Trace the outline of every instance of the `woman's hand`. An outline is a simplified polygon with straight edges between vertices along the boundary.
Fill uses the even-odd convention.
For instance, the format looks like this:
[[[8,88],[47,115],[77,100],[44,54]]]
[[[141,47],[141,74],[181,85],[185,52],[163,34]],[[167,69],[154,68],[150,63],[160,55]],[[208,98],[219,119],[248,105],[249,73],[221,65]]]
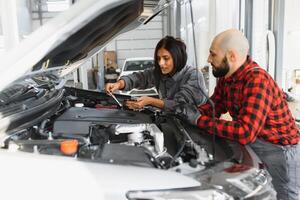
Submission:
[[[137,98],[136,101],[126,101],[126,106],[130,109],[143,109],[144,107],[144,106],[148,105],[152,105],[152,103],[155,98],[146,96],[144,96]]]
[[[108,94],[120,89],[123,89],[125,87],[125,83],[124,80],[120,79],[122,80],[120,80],[115,83],[107,83],[105,86],[105,90]]]

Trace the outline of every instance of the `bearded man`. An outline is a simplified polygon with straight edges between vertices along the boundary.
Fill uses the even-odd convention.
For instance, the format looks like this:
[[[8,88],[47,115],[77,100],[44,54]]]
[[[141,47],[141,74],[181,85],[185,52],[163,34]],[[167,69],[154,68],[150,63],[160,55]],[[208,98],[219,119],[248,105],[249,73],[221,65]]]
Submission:
[[[298,129],[286,102],[284,94],[270,75],[248,56],[249,43],[245,36],[239,30],[231,29],[219,34],[215,37],[210,47],[208,61],[212,65],[213,71],[213,75],[218,78],[217,84],[213,94],[210,98],[215,105],[216,120],[215,120],[216,128],[213,124],[212,107],[209,103],[200,106],[196,109],[190,105],[186,105],[180,108],[178,113],[183,116],[186,120],[204,130],[210,134],[214,134],[215,128],[217,136],[238,142],[243,145],[249,145],[256,153],[266,166],[272,178],[272,182],[276,191],[278,199],[299,200],[298,194],[300,189],[300,148],[299,141],[300,137]],[[233,117],[231,121],[224,120],[219,118],[222,114],[228,112]]]

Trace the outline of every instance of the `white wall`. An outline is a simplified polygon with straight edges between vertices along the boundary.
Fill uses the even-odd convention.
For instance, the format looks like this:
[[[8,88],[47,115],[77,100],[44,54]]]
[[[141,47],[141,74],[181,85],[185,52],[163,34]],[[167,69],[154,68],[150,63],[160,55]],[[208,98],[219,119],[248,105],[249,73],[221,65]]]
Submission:
[[[28,35],[32,32],[32,27],[30,9],[28,8],[29,2],[28,4],[28,0],[18,0],[17,3],[17,13],[19,33],[20,39],[22,39]]]
[[[6,1],[4,0],[0,0],[1,8],[1,17],[3,36],[4,50],[6,51],[10,50],[16,46],[19,42],[19,31],[17,21],[17,0]]]
[[[300,87],[295,82],[295,69],[300,70],[299,54],[300,52],[300,14],[299,10],[300,6],[300,0],[286,0],[285,3],[284,29],[283,54],[283,87],[287,89],[291,87]]]
[[[193,31],[191,22],[190,7],[189,1],[184,1],[181,6],[181,26],[180,28],[181,38],[186,42],[189,59],[188,57],[188,63],[194,66],[196,65],[195,56],[194,52],[196,51],[198,69],[208,65],[207,60],[208,55],[211,42],[215,35],[227,29],[232,28],[239,28],[239,1],[233,0],[193,0],[192,5],[194,17],[194,23],[196,46],[196,50],[195,49],[193,43]],[[216,81],[211,72],[211,68],[210,66],[208,89],[209,87],[209,94],[212,94],[213,90],[214,90]]]
[[[31,26],[32,26],[32,30],[34,30],[38,28],[42,25],[46,23],[46,22],[54,17],[60,13],[70,8],[72,0],[60,0],[46,1],[42,1],[41,10],[42,8],[42,14],[41,12],[42,19],[39,18],[38,7],[38,5],[34,2],[36,1],[31,0],[32,4],[32,10],[33,12],[31,13],[32,17]]]
[[[298,0],[287,0],[285,1],[285,5],[284,34],[284,51],[283,60],[284,68],[287,69],[296,69],[296,68],[300,69],[299,55],[300,49],[300,14],[299,10],[300,6],[300,1]]]
[[[2,5],[0,1],[0,57],[1,55],[4,51],[4,40],[2,26],[2,20],[1,15]]]
[[[268,9],[269,3],[268,5],[269,0],[253,0],[253,8],[254,6],[252,19],[253,21],[252,42],[252,58],[263,68],[267,70],[268,69],[268,65],[267,58],[268,60],[267,44],[268,22]]]
[[[105,51],[116,51],[117,55],[117,62],[119,69],[123,64],[125,59],[133,57],[153,57],[155,48],[159,40],[163,37],[162,21],[162,17],[163,16],[159,15],[152,19],[147,25],[143,25],[136,29],[122,34],[110,42],[106,47]]]

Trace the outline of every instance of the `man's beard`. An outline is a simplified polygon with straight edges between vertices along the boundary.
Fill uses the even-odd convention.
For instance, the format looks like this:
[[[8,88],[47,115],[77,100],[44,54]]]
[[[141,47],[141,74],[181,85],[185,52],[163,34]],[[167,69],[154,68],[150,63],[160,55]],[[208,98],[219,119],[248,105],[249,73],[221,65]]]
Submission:
[[[224,77],[229,71],[229,65],[226,57],[224,57],[222,61],[222,62],[218,68],[217,68],[213,65],[214,68],[212,72],[215,77],[217,78]]]

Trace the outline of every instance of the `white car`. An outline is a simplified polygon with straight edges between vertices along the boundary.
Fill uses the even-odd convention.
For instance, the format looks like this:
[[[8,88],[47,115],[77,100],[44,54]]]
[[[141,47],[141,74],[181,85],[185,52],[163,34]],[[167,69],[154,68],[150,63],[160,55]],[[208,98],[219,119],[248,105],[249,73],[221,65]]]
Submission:
[[[114,200],[129,199],[178,199],[211,200],[254,199],[258,200],[275,199],[270,177],[258,158],[248,147],[224,140],[199,131],[197,127],[190,126],[175,116],[147,110],[140,112],[120,109],[112,97],[100,92],[83,90],[65,86],[65,76],[83,63],[117,34],[135,27],[148,19],[150,11],[144,12],[144,0],[84,0],[77,3],[69,10],[50,21],[31,35],[14,50],[1,57],[0,90],[0,199],[13,199],[50,200],[57,199]],[[126,100],[125,96],[115,95],[121,102]],[[47,69],[43,68],[46,62]],[[31,69],[35,70],[28,74]]]
[[[137,57],[135,58],[128,58],[125,60],[121,70],[119,78],[120,77],[125,76],[133,73],[136,72],[144,71],[145,69],[154,68],[154,62],[153,58],[149,57]],[[153,88],[143,89],[137,89],[135,88],[129,91],[120,91],[120,94],[128,95],[133,97],[144,96],[159,96],[155,87],[151,87]]]

